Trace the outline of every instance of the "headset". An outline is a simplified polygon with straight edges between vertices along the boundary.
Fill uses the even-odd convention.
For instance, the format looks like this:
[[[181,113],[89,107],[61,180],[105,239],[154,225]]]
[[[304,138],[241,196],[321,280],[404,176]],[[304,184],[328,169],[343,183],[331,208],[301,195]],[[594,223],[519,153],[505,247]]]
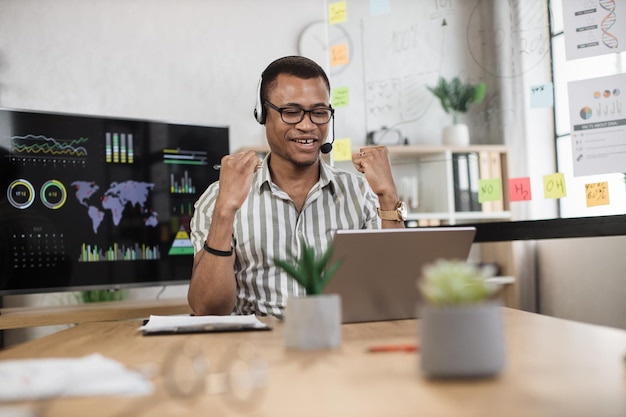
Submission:
[[[263,103],[262,102],[261,96],[262,76],[258,82],[256,98],[256,104],[254,110],[254,116],[259,124],[264,125],[266,121],[266,116]]]
[[[266,117],[267,117],[261,96],[262,76],[258,82],[256,98],[256,104],[254,110],[254,116],[257,122],[263,126],[266,122]],[[335,139],[334,128],[334,114],[331,121],[332,123],[332,138],[331,142],[326,142],[321,146],[320,150],[323,154],[327,154],[332,151],[333,145]]]

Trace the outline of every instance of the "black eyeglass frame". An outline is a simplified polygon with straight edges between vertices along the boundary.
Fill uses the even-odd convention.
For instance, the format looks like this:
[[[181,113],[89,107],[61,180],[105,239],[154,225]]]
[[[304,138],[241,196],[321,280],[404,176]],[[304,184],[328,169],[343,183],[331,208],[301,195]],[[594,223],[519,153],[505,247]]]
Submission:
[[[265,99],[264,103],[279,113],[282,121],[287,124],[297,124],[301,122],[304,118],[307,112],[309,114],[309,118],[311,122],[317,125],[324,125],[329,123],[334,116],[335,109],[331,107],[321,107],[315,108],[308,110],[303,109],[297,106],[278,107]],[[289,109],[298,109],[302,112],[300,119],[296,122],[289,122],[285,121],[283,115],[283,111]],[[320,110],[330,110],[330,115],[327,121],[322,123],[315,122],[312,118],[312,113]]]

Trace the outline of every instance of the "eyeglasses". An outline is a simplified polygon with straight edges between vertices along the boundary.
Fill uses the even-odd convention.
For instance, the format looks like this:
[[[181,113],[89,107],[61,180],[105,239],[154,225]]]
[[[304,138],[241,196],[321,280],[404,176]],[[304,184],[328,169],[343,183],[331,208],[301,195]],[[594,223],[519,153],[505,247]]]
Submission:
[[[305,110],[299,107],[292,106],[288,107],[279,107],[266,100],[264,103],[279,113],[283,122],[289,124],[296,124],[302,121],[306,113],[308,113],[312,123],[319,125],[328,123],[334,114],[334,109],[325,107],[310,109],[312,110]]]

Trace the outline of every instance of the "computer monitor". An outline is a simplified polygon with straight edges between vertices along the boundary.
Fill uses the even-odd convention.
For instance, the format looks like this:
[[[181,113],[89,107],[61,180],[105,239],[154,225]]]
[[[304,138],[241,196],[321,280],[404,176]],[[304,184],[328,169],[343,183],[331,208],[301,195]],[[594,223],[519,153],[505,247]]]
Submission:
[[[229,152],[229,128],[180,124],[166,122],[0,109],[0,295],[87,289],[115,288],[189,282],[194,251],[189,240],[189,223],[195,201],[208,185],[219,178],[213,167]]]

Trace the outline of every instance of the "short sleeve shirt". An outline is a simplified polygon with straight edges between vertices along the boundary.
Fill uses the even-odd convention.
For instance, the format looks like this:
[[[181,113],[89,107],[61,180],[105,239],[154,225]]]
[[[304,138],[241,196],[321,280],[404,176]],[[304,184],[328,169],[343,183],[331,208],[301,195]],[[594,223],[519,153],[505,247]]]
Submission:
[[[262,167],[254,174],[250,191],[246,200],[236,214],[232,234],[232,242],[236,257],[234,265],[237,290],[235,313],[282,316],[287,297],[304,295],[305,291],[293,278],[275,264],[274,259],[288,260],[298,256],[302,242],[316,249],[316,253],[320,254],[328,248],[337,229],[360,229],[381,228],[381,222],[377,215],[378,199],[363,176],[332,167],[322,161],[320,165],[320,179],[310,190],[300,212],[289,196],[272,182],[267,164],[269,155]],[[201,250],[207,236],[215,203],[219,190],[219,182],[215,182],[208,187],[195,204],[195,210],[191,222],[191,239],[196,253]]]

